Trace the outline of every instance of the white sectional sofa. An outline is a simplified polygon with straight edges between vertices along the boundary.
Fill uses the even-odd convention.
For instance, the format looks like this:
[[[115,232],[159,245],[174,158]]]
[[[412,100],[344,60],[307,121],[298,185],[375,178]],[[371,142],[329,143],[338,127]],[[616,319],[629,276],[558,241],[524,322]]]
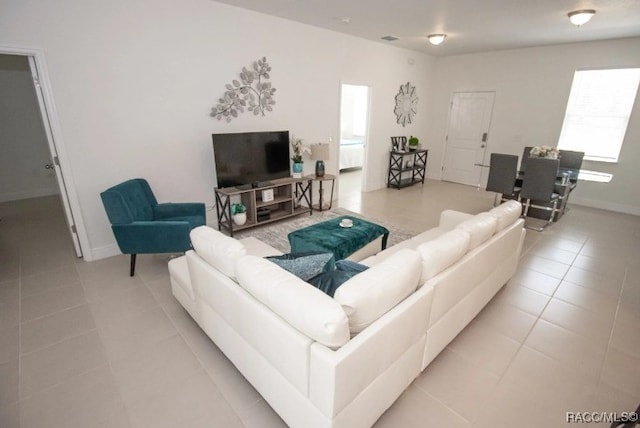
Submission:
[[[193,250],[169,263],[173,294],[200,326],[288,425],[295,427],[370,427],[421,372],[478,313],[515,272],[525,232],[519,203],[511,201],[484,213],[473,215],[447,210],[441,214],[439,226],[360,261],[370,267],[339,286],[333,298],[262,257],[280,254],[277,250],[253,238],[236,240],[205,226],[192,230]]]

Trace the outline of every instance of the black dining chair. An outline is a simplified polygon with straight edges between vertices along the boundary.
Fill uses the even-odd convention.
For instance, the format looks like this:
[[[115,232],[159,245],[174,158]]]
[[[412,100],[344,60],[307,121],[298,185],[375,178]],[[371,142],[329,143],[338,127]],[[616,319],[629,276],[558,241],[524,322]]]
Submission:
[[[541,230],[549,224],[551,224],[557,211],[557,206],[559,194],[554,192],[555,183],[559,167],[559,160],[542,158],[530,157],[527,162],[526,174],[524,175],[520,194],[521,200],[526,200],[524,207],[524,217],[528,216],[530,207],[551,212],[548,222],[541,228],[535,230]]]
[[[517,172],[518,156],[514,155],[495,153],[491,153],[489,174],[486,189],[486,191],[497,192],[494,201],[494,206],[498,205],[498,201],[502,202],[511,199],[518,199],[520,188],[515,186]]]
[[[525,146],[524,148],[519,170],[521,172],[525,172],[527,167],[527,162],[530,156],[530,151],[534,148],[531,146]]]

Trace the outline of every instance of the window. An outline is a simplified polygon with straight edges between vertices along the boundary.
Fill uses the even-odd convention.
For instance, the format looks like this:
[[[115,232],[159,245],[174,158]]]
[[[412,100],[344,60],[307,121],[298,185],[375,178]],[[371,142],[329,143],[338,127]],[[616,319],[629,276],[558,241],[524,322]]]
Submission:
[[[584,70],[575,72],[562,129],[558,144],[558,149],[581,151],[585,151],[585,159],[606,162],[617,162],[640,81],[640,68],[622,69]]]

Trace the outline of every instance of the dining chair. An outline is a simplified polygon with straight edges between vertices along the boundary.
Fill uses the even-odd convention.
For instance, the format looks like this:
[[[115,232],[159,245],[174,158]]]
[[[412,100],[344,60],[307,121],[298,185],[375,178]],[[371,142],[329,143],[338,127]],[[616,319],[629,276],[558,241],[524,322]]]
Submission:
[[[552,223],[557,210],[557,206],[559,194],[554,192],[554,189],[559,166],[559,160],[542,158],[530,157],[527,162],[526,172],[523,178],[520,194],[521,200],[526,200],[524,207],[524,218],[528,216],[530,207],[547,211],[550,211],[550,216],[548,221],[540,230]]]
[[[519,170],[521,172],[525,172],[527,167],[527,163],[530,156],[530,151],[534,148],[531,146],[525,146],[524,148]]]
[[[515,186],[517,172],[518,156],[514,155],[495,153],[491,153],[489,173],[486,190],[487,191],[497,192],[494,199],[494,206],[499,205],[498,201],[502,202],[507,200],[519,198],[520,188]]]
[[[580,151],[559,150],[560,162],[559,167],[561,172],[566,172],[570,174],[569,180],[575,185],[579,171],[580,171],[585,153]]]

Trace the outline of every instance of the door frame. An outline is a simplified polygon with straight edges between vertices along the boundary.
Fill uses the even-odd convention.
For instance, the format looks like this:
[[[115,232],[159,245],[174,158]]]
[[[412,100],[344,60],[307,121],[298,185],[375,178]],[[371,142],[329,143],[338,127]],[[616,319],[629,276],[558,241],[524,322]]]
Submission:
[[[369,154],[369,141],[370,137],[371,117],[372,96],[373,88],[370,84],[362,83],[363,82],[356,83],[344,81],[340,81],[339,102],[338,128],[337,143],[337,151],[338,155],[337,159],[338,167],[338,177],[339,175],[340,151],[340,141],[342,129],[342,111],[343,89],[343,85],[367,87],[367,104],[365,138],[363,157],[363,162],[361,182],[361,192],[368,188],[367,166]]]
[[[44,127],[48,145],[52,160],[57,157],[58,162],[53,162],[61,198],[63,203],[64,213],[70,228],[69,232],[78,257],[82,257],[86,260],[91,260],[92,256],[85,226],[82,216],[75,183],[71,172],[69,159],[63,139],[54,103],[43,50],[36,48],[28,48],[0,45],[0,54],[23,56],[28,57],[31,72],[33,79],[34,89],[39,102],[41,119]]]

